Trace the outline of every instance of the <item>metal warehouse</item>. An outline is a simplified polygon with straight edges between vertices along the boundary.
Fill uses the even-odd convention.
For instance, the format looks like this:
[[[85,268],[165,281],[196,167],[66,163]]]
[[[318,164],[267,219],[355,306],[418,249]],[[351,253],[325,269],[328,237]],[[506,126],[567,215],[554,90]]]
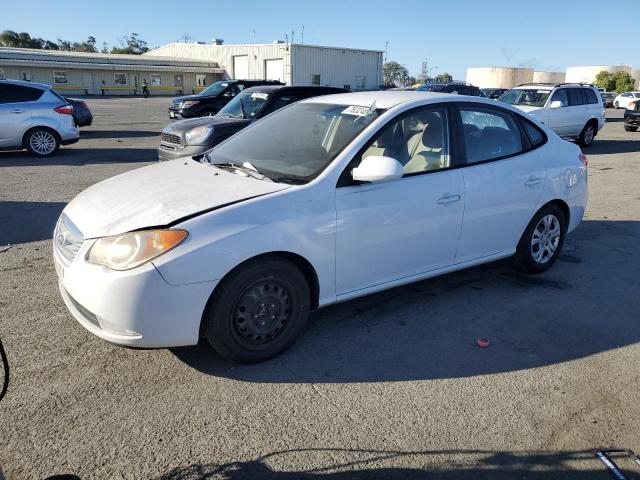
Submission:
[[[383,55],[383,51],[320,46],[280,42],[262,44],[226,45],[222,40],[215,40],[212,44],[196,43],[172,43],[146,53],[145,57],[161,56],[194,60],[215,63],[225,70],[227,78],[279,80],[289,85],[317,85],[341,87],[357,90],[376,89],[381,84]]]
[[[123,95],[140,94],[143,80],[148,82],[151,94],[190,94],[224,77],[226,72],[215,63],[185,58],[171,58],[155,56],[71,52],[0,47],[0,78],[22,79],[52,85],[54,89],[63,93],[103,95]]]

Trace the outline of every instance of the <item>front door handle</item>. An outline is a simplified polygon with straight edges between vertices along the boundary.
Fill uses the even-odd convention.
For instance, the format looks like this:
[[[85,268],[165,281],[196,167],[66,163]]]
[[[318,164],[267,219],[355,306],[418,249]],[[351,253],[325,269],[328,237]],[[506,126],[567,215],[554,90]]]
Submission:
[[[12,113],[17,114],[22,113],[25,111],[21,109],[14,109],[13,111],[12,109]]]
[[[525,183],[526,186],[531,187],[541,184],[543,182],[544,178],[531,176]]]
[[[461,196],[457,194],[456,195],[446,194],[437,200],[438,205],[439,204],[448,204],[456,202],[460,200]]]

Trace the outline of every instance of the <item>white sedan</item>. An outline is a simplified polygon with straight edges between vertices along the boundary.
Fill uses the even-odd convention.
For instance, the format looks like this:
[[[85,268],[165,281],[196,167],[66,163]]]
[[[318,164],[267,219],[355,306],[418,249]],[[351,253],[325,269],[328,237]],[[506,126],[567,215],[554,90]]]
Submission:
[[[629,92],[625,92],[615,97],[613,104],[616,109],[621,108],[627,108],[628,104],[633,101],[640,99],[640,91],[631,91]]]
[[[225,358],[241,362],[257,362],[276,355],[290,345],[303,328],[312,309],[509,256],[521,270],[534,273],[546,271],[558,257],[566,234],[581,223],[587,199],[587,160],[576,145],[564,141],[545,126],[513,107],[483,98],[434,93],[397,91],[352,93],[319,97],[285,107],[233,136],[201,159],[185,158],[137,169],[101,182],[80,193],[63,211],[54,234],[54,257],[62,297],[73,316],[86,329],[109,342],[136,347],[164,347],[196,344],[202,336]]]

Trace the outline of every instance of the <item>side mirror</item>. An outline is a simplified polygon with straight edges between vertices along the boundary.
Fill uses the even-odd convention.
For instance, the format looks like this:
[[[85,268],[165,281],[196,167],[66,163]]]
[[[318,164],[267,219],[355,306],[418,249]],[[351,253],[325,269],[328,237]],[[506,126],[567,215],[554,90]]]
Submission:
[[[367,156],[360,164],[360,165],[352,170],[352,177],[354,181],[371,182],[375,183],[396,180],[403,177],[404,173],[403,166],[394,158],[383,156]]]
[[[562,107],[562,103],[560,100],[556,100],[551,102],[550,107],[551,108],[553,109]]]

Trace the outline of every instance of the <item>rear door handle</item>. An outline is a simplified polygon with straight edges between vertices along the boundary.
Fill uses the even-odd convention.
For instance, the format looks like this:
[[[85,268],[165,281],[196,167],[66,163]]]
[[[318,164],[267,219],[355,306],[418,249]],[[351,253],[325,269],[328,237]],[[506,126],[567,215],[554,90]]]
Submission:
[[[545,178],[539,177],[535,177],[531,176],[525,183],[526,186],[530,187],[538,185],[542,183],[544,179]]]
[[[22,113],[25,111],[21,109],[14,109],[13,111],[12,109],[12,113],[17,114]]]
[[[460,200],[461,196],[457,194],[456,195],[446,194],[437,200],[438,205],[439,204],[448,204],[456,202]]]

